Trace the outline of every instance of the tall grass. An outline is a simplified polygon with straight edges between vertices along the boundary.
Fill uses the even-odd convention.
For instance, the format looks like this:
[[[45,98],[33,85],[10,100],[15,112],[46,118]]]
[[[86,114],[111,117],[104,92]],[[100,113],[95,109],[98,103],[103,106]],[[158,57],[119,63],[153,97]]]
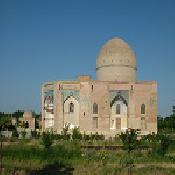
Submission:
[[[74,174],[82,174],[83,172],[87,172],[86,174],[94,175],[97,174],[122,174],[120,167],[120,161],[123,156],[128,153],[125,151],[98,150],[81,150],[80,145],[81,147],[82,141],[72,140],[74,141],[68,140],[56,140],[51,147],[47,148],[46,149],[43,145],[39,145],[39,141],[34,140],[30,141],[21,140],[11,145],[3,147],[3,163],[5,167],[6,174],[10,174],[16,169],[23,170],[27,172],[31,170],[37,170],[42,169],[46,166],[51,164],[55,164],[55,162],[59,162],[60,165],[71,166],[75,168]],[[160,169],[160,171],[153,167],[149,168],[149,164],[154,163],[175,163],[175,159],[172,159],[167,156],[162,157],[156,154],[156,155],[149,154],[148,150],[144,152],[135,150],[131,152],[131,153],[135,160],[135,163],[138,164],[147,165],[150,174],[155,171],[162,173],[170,171],[170,174],[175,171],[172,168],[171,170],[165,169]],[[113,141],[103,141],[99,140],[100,141],[93,141],[99,144],[109,144]],[[134,168],[134,174],[142,173],[140,169]],[[175,151],[174,146],[173,145],[169,151]]]

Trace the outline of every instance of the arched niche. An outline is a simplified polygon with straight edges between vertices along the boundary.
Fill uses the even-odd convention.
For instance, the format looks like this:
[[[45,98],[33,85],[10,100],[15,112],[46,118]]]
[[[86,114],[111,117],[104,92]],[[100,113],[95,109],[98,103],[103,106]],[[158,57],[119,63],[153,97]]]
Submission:
[[[110,105],[111,105],[111,109],[110,122],[110,129],[113,130],[126,130],[128,125],[128,110],[127,101],[121,96],[116,96],[112,101]]]
[[[77,99],[72,95],[70,96],[69,96],[65,99],[64,104],[64,110],[63,108],[64,116],[64,125],[66,125],[70,126],[71,129],[75,127],[79,127],[79,103]]]
[[[46,95],[44,99],[44,117],[45,115],[44,120],[44,124],[46,129],[47,129],[51,128],[50,129],[54,127],[54,99],[53,94],[49,94],[51,95]]]

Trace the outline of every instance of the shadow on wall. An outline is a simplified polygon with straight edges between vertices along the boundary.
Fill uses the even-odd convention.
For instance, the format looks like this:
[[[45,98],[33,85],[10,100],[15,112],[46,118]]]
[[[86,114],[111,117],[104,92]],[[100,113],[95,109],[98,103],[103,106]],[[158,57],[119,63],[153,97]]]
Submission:
[[[59,162],[55,162],[54,164],[46,165],[43,169],[39,170],[33,170],[28,173],[28,175],[73,175],[74,168],[70,166],[64,165],[63,163]]]

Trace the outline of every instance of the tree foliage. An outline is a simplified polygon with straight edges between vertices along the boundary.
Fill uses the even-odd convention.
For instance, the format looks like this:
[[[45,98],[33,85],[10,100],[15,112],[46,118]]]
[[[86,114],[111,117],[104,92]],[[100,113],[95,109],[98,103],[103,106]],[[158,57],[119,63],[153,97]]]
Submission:
[[[162,130],[166,131],[171,130],[171,131],[175,130],[175,114],[172,114],[174,115],[170,115],[169,117],[158,117],[158,130],[160,131],[164,131]]]
[[[0,130],[8,129],[11,124],[11,118],[7,116],[5,117],[0,117]]]
[[[151,154],[156,155],[156,154],[159,155],[164,156],[166,153],[171,143],[171,140],[169,136],[165,134],[156,134],[158,135],[154,134],[150,134],[145,136],[141,139],[144,140],[145,140],[149,142],[152,150],[151,153]]]
[[[120,136],[120,138],[122,141],[125,149],[126,149],[130,154],[131,150],[133,150],[137,148],[138,141],[137,140],[137,134],[136,130],[132,129],[128,129],[125,133],[122,132]]]
[[[24,111],[22,110],[18,110],[16,111],[11,115],[17,119],[23,117]]]
[[[164,135],[163,134],[161,138],[160,149],[160,154],[162,154],[164,156],[166,153],[168,149],[170,144],[170,140],[168,136]]]
[[[75,140],[81,140],[82,139],[82,135],[79,130],[78,128],[74,128],[72,131],[72,139]]]

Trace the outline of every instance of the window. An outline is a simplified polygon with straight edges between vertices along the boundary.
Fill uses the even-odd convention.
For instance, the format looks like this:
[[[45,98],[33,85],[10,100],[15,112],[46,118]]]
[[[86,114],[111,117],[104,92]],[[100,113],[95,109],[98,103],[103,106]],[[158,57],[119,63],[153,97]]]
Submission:
[[[69,112],[72,113],[74,112],[74,104],[71,102],[69,105]]]
[[[29,128],[29,124],[27,120],[25,123],[25,128]]]
[[[116,109],[116,114],[120,114],[121,113],[120,104],[117,104]]]
[[[93,117],[93,128],[98,128],[98,117]]]
[[[141,114],[145,114],[145,104],[142,104],[141,107]]]
[[[98,104],[94,103],[93,106],[93,114],[98,114]]]
[[[114,124],[115,124],[113,119],[112,122],[112,128],[115,128]]]

